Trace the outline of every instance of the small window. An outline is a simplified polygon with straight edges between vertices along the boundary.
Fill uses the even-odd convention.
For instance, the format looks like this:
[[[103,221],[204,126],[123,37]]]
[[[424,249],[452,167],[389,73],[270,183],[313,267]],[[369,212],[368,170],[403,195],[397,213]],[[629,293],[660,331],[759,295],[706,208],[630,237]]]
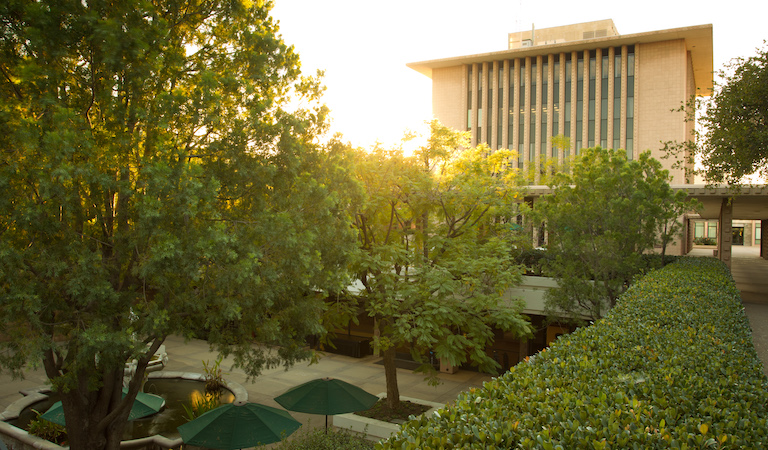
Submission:
[[[717,223],[715,222],[710,222],[712,223],[708,223],[708,237],[713,238],[717,238]]]
[[[695,222],[694,236],[695,238],[699,238],[704,237],[704,225],[706,225],[702,222],[697,222],[696,224]]]

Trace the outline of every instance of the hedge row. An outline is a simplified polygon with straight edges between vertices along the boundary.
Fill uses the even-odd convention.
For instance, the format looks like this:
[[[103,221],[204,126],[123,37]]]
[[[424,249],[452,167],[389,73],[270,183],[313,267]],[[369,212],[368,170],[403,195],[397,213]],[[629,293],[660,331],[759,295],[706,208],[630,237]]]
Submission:
[[[479,388],[462,393],[455,403],[431,417],[411,420],[393,437],[376,448],[526,448],[563,449],[584,448],[605,449],[690,448],[768,448],[768,382],[751,340],[751,332],[738,292],[725,265],[711,258],[684,258],[660,270],[651,272],[629,289],[605,319],[557,340],[547,349]]]

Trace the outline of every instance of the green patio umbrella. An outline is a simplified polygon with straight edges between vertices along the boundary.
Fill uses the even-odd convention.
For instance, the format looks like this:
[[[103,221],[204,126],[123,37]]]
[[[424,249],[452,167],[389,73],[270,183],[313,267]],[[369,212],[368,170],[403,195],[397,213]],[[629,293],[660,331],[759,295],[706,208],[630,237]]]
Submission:
[[[191,445],[224,450],[231,450],[263,445],[279,441],[296,431],[302,425],[286,411],[255,403],[237,402],[220,406],[177,428],[184,443]]]
[[[328,415],[334,415],[370,409],[380,399],[376,396],[371,394],[362,389],[344,381],[334,378],[326,377],[307,382],[292,388],[274,399],[287,410],[306,413],[326,415],[326,429],[328,426]]]
[[[165,399],[157,395],[141,392],[139,392],[132,406],[128,419],[129,421],[155,414],[161,410],[165,403]],[[56,423],[65,427],[65,420],[62,402],[59,401],[55,403],[44,413],[40,417],[51,422]],[[126,394],[128,389],[123,389],[123,398]]]

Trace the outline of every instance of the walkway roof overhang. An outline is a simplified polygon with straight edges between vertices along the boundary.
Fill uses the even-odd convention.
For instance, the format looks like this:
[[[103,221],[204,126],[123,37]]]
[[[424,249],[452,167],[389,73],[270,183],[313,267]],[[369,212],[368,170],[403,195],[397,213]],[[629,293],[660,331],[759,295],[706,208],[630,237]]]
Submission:
[[[757,220],[768,219],[768,185],[753,185],[738,187],[709,187],[705,185],[688,184],[684,185],[671,185],[673,189],[686,191],[690,198],[696,198],[703,206],[697,211],[702,219],[719,219],[723,199],[733,199],[733,219],[750,220]],[[547,186],[536,185],[538,186],[526,186],[525,197],[537,197],[552,193],[552,189]]]
[[[696,198],[703,206],[698,212],[702,219],[715,219],[719,217],[723,199],[733,199],[733,219],[756,220],[768,219],[768,185],[754,185],[737,188],[731,187],[708,187],[704,185],[672,185],[673,189],[687,191],[690,198]]]
[[[687,50],[691,53],[696,91],[698,96],[710,96],[713,88],[713,39],[712,24],[694,26],[632,34],[597,38],[543,45],[486,53],[409,63],[407,66],[431,78],[433,69],[437,69],[477,63],[491,62],[515,58],[521,58],[545,54],[589,50],[601,48],[651,43],[682,39],[686,42]]]

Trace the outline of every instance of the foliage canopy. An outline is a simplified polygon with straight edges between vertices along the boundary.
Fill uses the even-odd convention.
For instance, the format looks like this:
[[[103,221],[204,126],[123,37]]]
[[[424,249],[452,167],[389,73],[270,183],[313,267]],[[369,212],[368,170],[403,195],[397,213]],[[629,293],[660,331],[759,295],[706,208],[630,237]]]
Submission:
[[[570,172],[558,172],[551,180],[552,193],[543,197],[535,205],[534,216],[545,223],[549,233],[547,271],[558,280],[559,288],[548,291],[546,303],[548,314],[572,319],[585,318],[597,319],[602,317],[645,265],[644,253],[654,248],[657,243],[665,245],[672,240],[679,229],[678,216],[693,205],[686,202],[686,193],[673,191],[669,185],[670,176],[648,152],[641,154],[637,160],[628,161],[625,152],[597,148],[583,150],[573,161]]]
[[[426,145],[409,158],[396,150],[375,149],[371,152],[358,152],[356,175],[364,187],[366,198],[355,210],[354,228],[358,234],[360,252],[354,270],[362,287],[360,294],[368,314],[376,320],[379,333],[374,342],[383,353],[387,385],[387,399],[392,407],[399,399],[396,377],[395,351],[406,351],[430,373],[432,361],[442,360],[454,366],[470,361],[488,372],[498,368],[498,363],[485,353],[485,347],[494,339],[494,327],[520,335],[529,333],[529,325],[520,315],[522,307],[519,301],[503,298],[509,287],[519,282],[521,270],[511,259],[512,246],[516,239],[508,224],[515,199],[514,181],[516,174],[511,165],[512,154],[507,151],[490,152],[487,147],[467,148],[465,136],[435,122],[431,122],[431,134]]]
[[[0,4],[0,302],[1,367],[19,374],[28,362],[41,361],[55,389],[61,391],[72,449],[115,448],[150,357],[170,333],[193,337],[204,328],[212,345],[254,377],[264,367],[308,357],[303,341],[307,335],[322,333],[323,293],[347,286],[345,256],[355,245],[344,206],[341,162],[318,146],[316,136],[326,128],[326,109],[316,102],[323,89],[317,79],[301,76],[298,55],[281,40],[268,2],[163,0],[157,1],[8,0]],[[132,358],[139,361],[127,396],[121,401],[124,363]],[[304,107],[287,109],[293,98],[302,98]],[[279,345],[279,350],[252,345],[253,341]]]
[[[710,183],[726,183],[734,185],[744,182],[745,177],[756,174],[764,180],[768,179],[768,48],[762,47],[755,56],[734,59],[719,72],[719,80],[715,81],[714,93],[711,97],[690,102],[686,107],[689,120],[693,120],[697,111],[700,130],[694,131],[695,139],[684,143],[667,143],[667,149],[677,152],[683,151],[687,152],[689,164],[699,160],[704,168],[698,171]]]

